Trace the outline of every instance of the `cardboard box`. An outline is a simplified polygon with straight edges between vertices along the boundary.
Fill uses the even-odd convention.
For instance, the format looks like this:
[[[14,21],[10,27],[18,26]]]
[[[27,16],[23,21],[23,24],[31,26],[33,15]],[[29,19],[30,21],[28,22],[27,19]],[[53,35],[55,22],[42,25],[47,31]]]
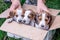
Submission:
[[[57,15],[60,11],[60,10],[50,9],[51,13],[51,15],[53,15],[52,25],[51,26],[49,30],[47,31],[48,30],[44,30],[33,27],[27,25],[21,24],[15,23],[17,22],[8,23],[8,19],[6,20],[0,28],[0,30],[1,30],[15,34],[21,36],[34,40],[51,40],[53,36],[54,32],[55,33],[55,29],[60,28],[60,16],[58,15]],[[30,5],[26,5],[26,4],[22,7],[25,9],[31,9],[36,12],[36,6]],[[10,9],[7,10],[1,14],[0,13],[0,18],[6,18],[8,16],[9,10]],[[54,30],[54,31],[50,31],[53,30]]]

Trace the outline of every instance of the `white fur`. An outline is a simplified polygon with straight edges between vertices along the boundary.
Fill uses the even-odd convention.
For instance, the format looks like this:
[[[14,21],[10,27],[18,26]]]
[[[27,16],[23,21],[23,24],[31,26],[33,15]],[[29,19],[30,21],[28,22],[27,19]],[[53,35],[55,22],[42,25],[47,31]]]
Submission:
[[[17,39],[19,38],[23,38],[20,36],[16,35],[12,33],[10,33],[8,31],[7,36]]]
[[[17,9],[16,14],[17,12],[18,17],[14,16],[14,17],[9,19],[9,21],[12,21],[13,19],[17,22],[20,22],[18,21],[24,19],[21,17],[22,11],[22,9],[20,10]],[[7,36],[17,38],[15,39],[20,38],[22,37],[8,32],[7,32]]]
[[[42,14],[42,19],[39,24],[40,28],[42,24],[43,25],[45,26],[45,13]]]
[[[31,12],[32,11],[29,10],[25,11],[24,17],[22,21],[23,23],[24,19],[26,21],[25,24],[29,24],[30,20],[28,17],[28,16]]]
[[[29,2],[29,0],[25,0],[27,1],[24,3],[28,4]]]
[[[30,23],[31,26],[34,26],[34,23],[35,21],[34,20],[31,20],[28,18],[28,15],[30,15],[30,14],[32,11],[28,10],[25,11],[24,17],[22,21],[23,22],[25,20],[26,21],[25,24],[29,24]],[[31,23],[30,22],[31,22]]]
[[[35,20],[31,20],[31,21],[30,25],[34,27],[35,25]]]
[[[17,9],[16,14],[17,12],[18,17],[16,17],[16,21],[19,22],[19,20],[22,20],[24,18],[20,15],[22,15],[22,9],[20,10]]]
[[[37,23],[36,26],[37,28],[48,29],[49,27],[49,25],[46,25],[45,21],[46,13],[42,13],[42,19],[37,26]],[[44,27],[40,26],[43,25],[44,25]]]

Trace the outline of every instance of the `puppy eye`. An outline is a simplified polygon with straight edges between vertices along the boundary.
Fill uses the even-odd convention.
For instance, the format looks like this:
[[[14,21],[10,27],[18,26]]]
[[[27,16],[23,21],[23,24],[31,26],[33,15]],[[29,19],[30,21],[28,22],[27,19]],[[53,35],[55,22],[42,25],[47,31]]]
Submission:
[[[39,17],[38,15],[37,17]]]
[[[46,18],[45,21],[48,21]]]
[[[42,18],[38,19],[41,20],[41,19]]]
[[[18,17],[18,15],[15,16]]]
[[[23,17],[24,17],[24,15],[20,15]]]
[[[28,18],[31,18],[29,15]]]

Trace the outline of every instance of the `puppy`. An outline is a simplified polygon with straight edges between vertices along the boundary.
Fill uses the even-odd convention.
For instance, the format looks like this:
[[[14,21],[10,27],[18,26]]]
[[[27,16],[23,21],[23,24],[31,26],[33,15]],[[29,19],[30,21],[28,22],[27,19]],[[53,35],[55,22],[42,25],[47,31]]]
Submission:
[[[35,19],[34,21],[35,17],[35,12],[33,12],[33,11],[29,9],[25,11],[24,17],[22,21],[23,23],[29,25],[34,26],[35,24],[34,25]]]
[[[17,9],[9,13],[9,16],[6,18],[9,18],[9,23],[11,23],[13,21],[17,21],[15,22],[21,23],[22,19],[23,19],[24,11],[23,9]],[[7,36],[15,38],[15,39],[22,38],[21,36],[17,35],[7,32]]]
[[[36,18],[36,26],[37,28],[41,28],[47,30],[49,29],[51,21],[52,21],[52,17],[48,12],[44,11],[42,13],[37,15]]]
[[[13,21],[15,21],[19,23],[21,23],[21,22],[23,18],[24,12],[26,10],[22,9],[17,9],[9,13],[9,16],[6,18],[9,18],[9,23]]]

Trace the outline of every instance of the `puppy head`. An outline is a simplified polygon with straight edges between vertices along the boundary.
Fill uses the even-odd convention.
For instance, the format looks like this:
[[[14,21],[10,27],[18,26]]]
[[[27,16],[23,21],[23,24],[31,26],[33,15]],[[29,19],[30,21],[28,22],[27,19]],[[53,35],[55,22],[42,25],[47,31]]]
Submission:
[[[39,24],[39,28],[48,29],[49,29],[50,23],[52,19],[51,15],[50,14],[46,12],[42,12],[42,14],[38,15],[38,19],[37,19]]]
[[[24,16],[25,10],[21,9],[19,11],[17,8],[15,16],[17,22],[22,22],[22,20]]]
[[[25,10],[23,9],[17,9],[13,11],[9,13],[9,14],[8,18],[12,18],[17,22],[21,22],[22,21]]]
[[[24,17],[22,21],[24,24],[29,24],[33,19],[34,21],[35,15],[35,14],[32,10],[28,9],[30,10],[26,10],[24,16]]]

